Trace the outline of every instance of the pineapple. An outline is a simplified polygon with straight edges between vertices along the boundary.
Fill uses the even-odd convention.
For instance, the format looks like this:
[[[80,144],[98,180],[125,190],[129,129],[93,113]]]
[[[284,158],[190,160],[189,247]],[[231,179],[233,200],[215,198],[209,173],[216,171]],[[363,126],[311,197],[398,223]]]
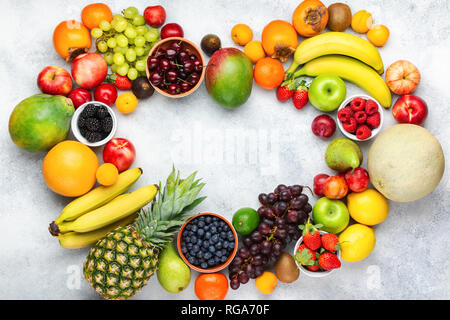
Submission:
[[[188,217],[186,213],[194,208],[207,197],[196,198],[205,184],[195,179],[196,172],[184,180],[180,180],[179,171],[175,176],[175,168],[167,179],[167,181],[163,191],[159,185],[158,197],[152,204],[150,208],[141,210],[135,223],[129,226],[118,228],[108,234],[91,249],[83,265],[84,276],[91,286],[106,299],[115,300],[122,300],[130,298],[140,291],[157,269],[159,255],[162,250],[173,238],[175,234]]]

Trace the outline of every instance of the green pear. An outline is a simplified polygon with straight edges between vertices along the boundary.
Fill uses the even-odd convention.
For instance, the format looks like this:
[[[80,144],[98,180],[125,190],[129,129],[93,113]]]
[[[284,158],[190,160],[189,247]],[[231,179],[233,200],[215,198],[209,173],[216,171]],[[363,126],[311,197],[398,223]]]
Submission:
[[[354,142],[349,139],[345,138],[337,138],[330,143],[328,147],[325,155],[325,159],[328,166],[332,169],[341,172],[343,172],[351,168],[355,168],[359,167],[363,159],[363,156],[360,147]]]
[[[159,263],[157,273],[157,277],[159,282],[163,288],[167,291],[171,293],[178,293],[182,291],[187,287],[190,282],[191,274],[190,269],[178,255],[172,242],[170,242],[165,248],[159,256]]]

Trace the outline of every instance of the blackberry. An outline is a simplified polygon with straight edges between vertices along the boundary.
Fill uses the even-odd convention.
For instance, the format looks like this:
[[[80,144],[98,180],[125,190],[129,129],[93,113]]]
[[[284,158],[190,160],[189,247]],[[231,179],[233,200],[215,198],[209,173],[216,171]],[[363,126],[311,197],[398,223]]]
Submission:
[[[94,118],[88,118],[86,121],[86,128],[91,132],[96,132],[100,131],[100,121],[98,119]]]
[[[87,138],[88,133],[89,135],[89,130],[88,132],[87,128],[80,128],[80,134],[85,138]]]
[[[103,131],[104,132],[108,134],[112,131],[113,125],[113,121],[111,117],[110,116],[105,118],[101,121],[101,128]]]
[[[109,116],[109,113],[105,106],[100,106],[97,111],[97,118],[101,120],[104,119]]]
[[[102,136],[101,133],[97,132],[89,132],[86,138],[89,142],[94,143],[102,140]]]
[[[86,124],[86,118],[82,117],[79,117],[78,122],[78,126],[81,130],[81,128],[85,128]]]
[[[94,104],[90,104],[86,106],[81,115],[86,118],[90,118],[95,117],[95,116],[97,112],[98,106]]]

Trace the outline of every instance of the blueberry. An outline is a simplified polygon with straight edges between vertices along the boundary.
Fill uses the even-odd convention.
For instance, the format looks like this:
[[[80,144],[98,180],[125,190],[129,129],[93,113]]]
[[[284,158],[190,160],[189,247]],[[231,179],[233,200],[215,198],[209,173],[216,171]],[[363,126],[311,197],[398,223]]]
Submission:
[[[212,258],[208,260],[208,265],[210,266],[214,266],[215,262],[216,261]]]
[[[192,249],[193,252],[196,253],[199,251],[200,251],[200,247],[198,245],[194,245]]]
[[[229,242],[228,248],[229,250],[233,250],[235,246],[234,240],[234,238],[232,242]]]
[[[215,246],[217,250],[218,248],[219,250],[223,248],[223,243],[222,242],[218,242],[218,244],[217,242]]]
[[[209,230],[210,229],[209,225],[205,225],[203,228],[205,232]]]
[[[197,239],[198,240],[196,236],[192,236],[191,239],[191,241],[190,242],[194,244],[197,243]]]
[[[216,264],[220,263],[220,257],[216,256],[212,259],[214,259],[215,263]]]
[[[211,237],[211,232],[206,232],[204,238],[206,239],[210,239]]]
[[[205,260],[206,259],[210,259],[212,257],[212,253],[208,252],[207,251],[204,255]]]
[[[195,264],[194,261],[195,263],[195,258],[191,256],[191,257],[188,258],[189,263],[194,264]]]
[[[193,262],[194,261],[192,264],[197,266],[199,263],[198,264],[198,259],[197,258],[193,258]]]
[[[188,235],[189,237],[193,235],[193,232],[192,231],[188,231],[187,233],[187,237]]]
[[[208,248],[210,244],[209,241],[203,241],[202,246],[204,248]]]
[[[223,248],[225,248],[225,249],[229,247],[229,242],[225,240],[224,242],[223,240]]]
[[[203,269],[207,269],[208,267],[208,263],[204,262],[202,263],[201,264],[201,268]]]
[[[184,245],[182,245],[181,248],[182,253],[185,254],[189,251],[188,250],[186,246]]]
[[[191,224],[187,224],[185,228],[185,230],[190,231],[191,229]]]
[[[221,263],[225,263],[228,259],[229,258],[225,255],[221,257],[220,261]]]
[[[197,234],[199,237],[203,237],[205,233],[206,232],[202,229],[198,229]]]
[[[191,238],[188,236],[186,236],[184,240],[187,244],[188,243],[191,242]]]
[[[220,221],[219,224],[220,227],[223,227],[227,224],[223,221]]]
[[[212,221],[212,217],[210,216],[208,216],[205,218],[205,222],[208,224],[210,224]]]
[[[212,220],[215,222],[219,221],[219,218],[215,216],[214,217],[213,215]]]
[[[193,244],[191,243],[187,243],[186,246],[188,250],[191,250],[193,248]]]
[[[208,250],[212,253],[214,253],[216,251],[214,246],[210,245],[212,246],[209,246]]]
[[[211,238],[211,240],[213,243],[217,243],[219,240],[219,236],[216,234],[214,234]]]
[[[191,229],[192,232],[197,232],[198,229],[196,225],[193,225]]]
[[[200,259],[204,257],[204,253],[202,251],[198,251],[196,255],[196,257]]]
[[[198,221],[204,221],[205,220],[205,216],[200,216],[199,218],[198,216]]]
[[[216,256],[218,257],[222,257],[223,256],[223,252],[221,250],[217,250],[215,253]]]
[[[210,228],[210,232],[214,234],[217,233],[217,228],[215,226],[211,226]]]
[[[223,239],[226,239],[227,237],[227,233],[223,231],[220,233],[220,237]]]
[[[199,228],[203,228],[205,226],[205,222],[203,221],[199,221],[197,225],[198,225]]]
[[[196,244],[200,246],[202,246],[203,242],[203,240],[199,239],[198,239]]]

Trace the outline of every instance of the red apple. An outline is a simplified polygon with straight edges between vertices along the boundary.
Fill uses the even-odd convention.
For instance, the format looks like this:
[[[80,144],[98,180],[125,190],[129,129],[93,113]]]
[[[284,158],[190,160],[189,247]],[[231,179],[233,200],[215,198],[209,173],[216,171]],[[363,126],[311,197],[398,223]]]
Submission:
[[[166,24],[161,30],[161,39],[163,39],[171,37],[184,37],[184,33],[182,27],[179,25],[175,23],[168,23],[170,24]]]
[[[404,95],[399,98],[394,105],[392,109],[392,113],[395,119],[400,123],[406,123],[420,125],[424,122],[428,114],[428,110],[427,105],[425,101],[419,97],[414,95]]]
[[[332,176],[327,179],[323,188],[323,192],[326,197],[330,199],[341,199],[345,197],[347,195],[348,191],[348,186],[346,181],[343,177],[339,176]]]
[[[85,53],[78,56],[73,60],[71,69],[73,77],[75,81],[80,87],[85,89],[90,90],[96,87],[102,83],[106,77],[108,70],[108,66],[102,55],[95,53]]]
[[[359,167],[354,169],[349,169],[345,174],[345,179],[350,190],[354,192],[360,192],[364,191],[368,188],[370,181],[369,173],[363,168]]]
[[[98,101],[104,103],[109,106],[112,106],[115,102],[117,98],[118,94],[117,90],[112,84],[108,83],[103,83],[95,89],[94,93],[94,97],[95,101]]]
[[[313,134],[319,137],[326,138],[327,138],[331,137],[334,133],[336,129],[336,124],[333,118],[328,115],[324,114],[316,117],[313,121],[311,126]]]
[[[68,96],[72,101],[76,110],[78,108],[82,105],[87,102],[92,101],[92,96],[90,92],[90,91],[80,88],[76,88],[70,92]]]
[[[47,66],[39,73],[37,81],[38,86],[43,93],[53,95],[61,95],[65,96],[69,94],[72,89],[73,82],[69,72],[62,68],[57,66]]]
[[[136,152],[134,147],[132,143],[126,139],[120,138],[114,138],[108,142],[103,151],[103,159],[105,163],[111,163],[116,166],[119,172],[122,172],[130,168],[136,157]]]
[[[386,78],[386,82],[391,91],[399,95],[403,95],[408,94],[414,92],[420,82],[421,76],[418,70],[415,65],[408,61],[404,60],[399,60],[391,65],[386,71],[385,78]]]
[[[317,196],[321,197],[324,195],[323,190],[325,183],[329,177],[329,175],[325,174],[319,174],[315,176],[313,181],[314,183],[314,188],[313,186],[314,192]]]
[[[166,19],[166,14],[165,10],[162,6],[158,5],[156,6],[150,6],[146,8],[144,12],[144,16],[146,23],[152,27],[158,28],[162,26],[164,23]]]

